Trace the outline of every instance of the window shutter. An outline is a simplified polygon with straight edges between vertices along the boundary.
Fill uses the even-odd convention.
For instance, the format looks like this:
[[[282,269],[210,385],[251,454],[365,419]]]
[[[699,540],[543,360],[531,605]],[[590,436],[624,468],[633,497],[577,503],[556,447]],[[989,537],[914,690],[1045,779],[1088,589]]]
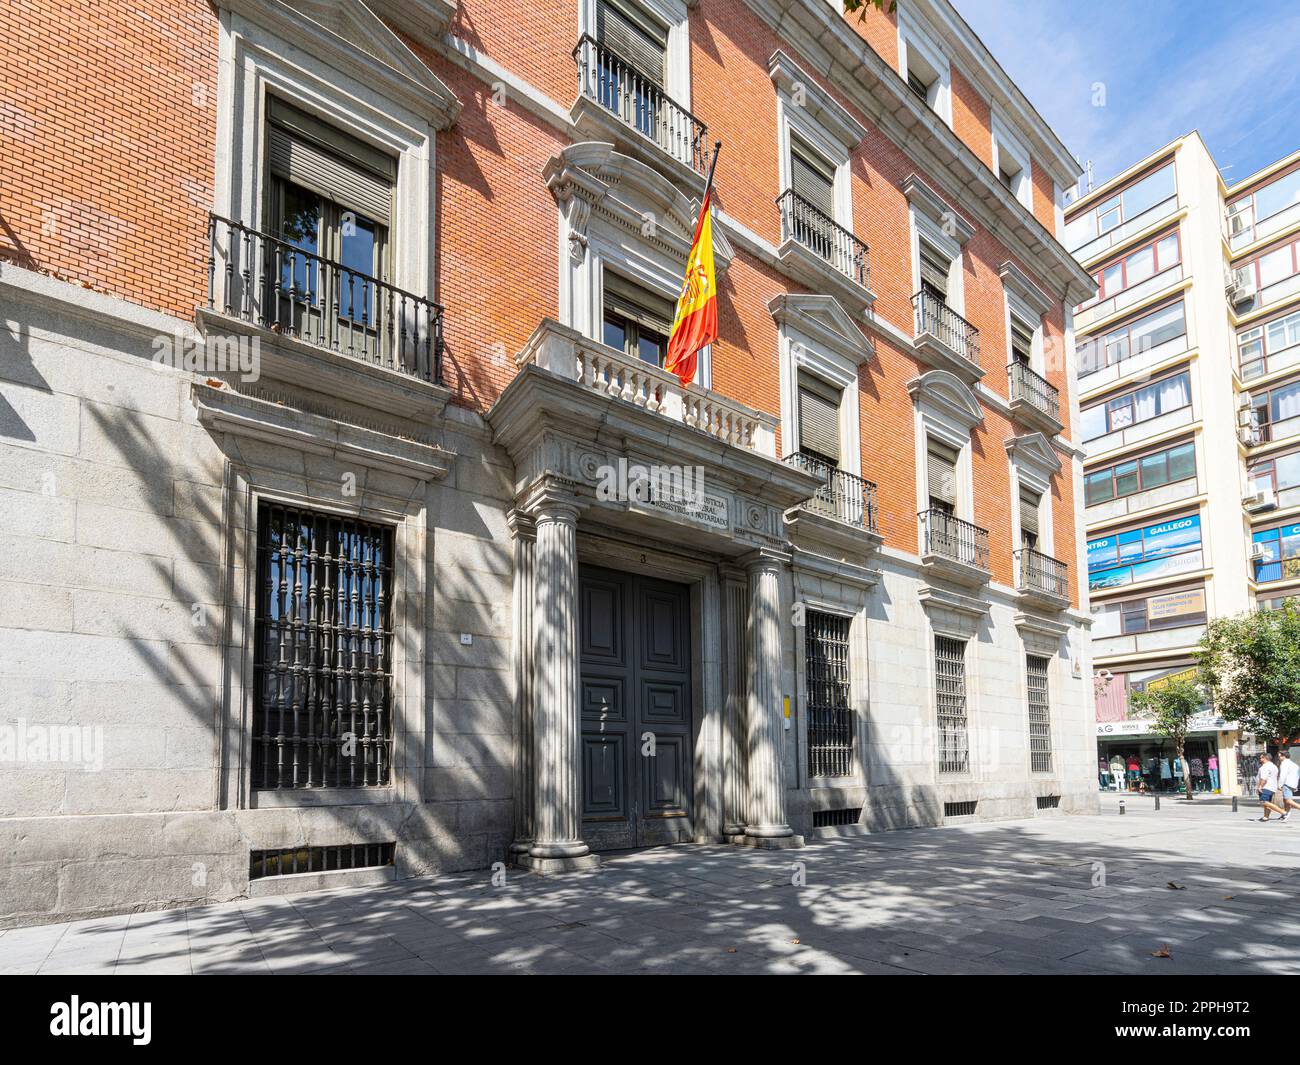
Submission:
[[[597,11],[597,34],[599,41],[633,66],[637,73],[644,75],[660,88],[664,88],[667,44],[667,29],[632,3],[615,0],[600,0]]]
[[[796,138],[791,139],[791,184],[795,193],[811,204],[829,219],[834,219],[834,189],[833,167],[812,150]]]
[[[396,178],[397,161],[372,147],[273,97],[268,104],[268,161],[271,172],[355,211],[386,227],[391,225],[393,191]]]
[[[940,502],[951,508],[956,507],[956,474],[958,455],[956,449],[935,440],[929,440],[927,452],[927,480],[928,494],[931,500]]]
[[[948,288],[948,272],[950,265],[950,260],[922,239],[919,246],[920,270],[922,283],[931,287],[946,299]]]
[[[1020,523],[1022,536],[1027,534],[1036,538],[1039,533],[1039,508],[1041,497],[1038,493],[1022,488],[1020,492]]]
[[[604,305],[621,316],[655,333],[668,337],[675,317],[675,302],[650,291],[621,276],[606,270],[603,275],[604,295]]]
[[[1014,315],[1011,318],[1011,342],[1013,359],[1026,365],[1030,364],[1032,355],[1033,329]]]
[[[800,451],[814,453],[835,463],[840,461],[839,418],[840,390],[829,384],[802,372],[799,376],[799,413]]]

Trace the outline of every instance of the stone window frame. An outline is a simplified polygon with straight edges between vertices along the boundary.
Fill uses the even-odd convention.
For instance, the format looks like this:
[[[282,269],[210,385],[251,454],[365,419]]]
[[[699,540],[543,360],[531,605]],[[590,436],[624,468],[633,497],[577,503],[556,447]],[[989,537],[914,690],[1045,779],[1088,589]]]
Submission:
[[[921,291],[920,241],[924,239],[949,259],[947,306],[965,318],[964,248],[975,232],[974,227],[952,208],[928,185],[913,173],[904,181],[903,190],[909,204],[909,231],[913,294]]]
[[[1051,299],[1018,267],[1009,260],[1001,264],[999,271],[1003,283],[1004,301],[1004,328],[1006,339],[1006,361],[1008,365],[1013,361],[1011,327],[1012,318],[1018,319],[1032,331],[1032,348],[1030,368],[1046,380],[1044,319],[1053,305]]]
[[[926,102],[948,128],[953,129],[952,86],[951,61],[911,11],[900,5],[897,11],[897,31],[899,62],[899,72],[905,83],[908,77],[909,55],[913,50],[936,73],[936,79],[930,88],[935,98]]]
[[[954,517],[974,523],[973,463],[971,443],[973,430],[983,422],[983,413],[978,400],[967,386],[947,371],[933,370],[908,383],[915,405],[915,479],[917,511],[928,509],[929,498],[927,468],[928,441],[932,438],[958,451],[959,457],[958,467],[957,502]]]
[[[839,469],[861,477],[859,370],[874,356],[874,346],[859,330],[848,313],[832,296],[785,293],[773,299],[768,306],[777,324],[780,367],[781,437],[785,455],[797,451],[800,438],[798,391],[799,370],[803,370],[841,390],[839,413],[840,446]]]
[[[1044,435],[1036,432],[1009,439],[1006,444],[1010,469],[1009,497],[1011,512],[1011,542],[1015,550],[1021,545],[1020,492],[1022,486],[1040,495],[1038,513],[1039,533],[1039,545],[1036,549],[1042,554],[1055,557],[1052,487],[1055,476],[1062,470],[1062,464]]]
[[[1018,171],[1017,184],[1009,189],[1013,197],[1032,213],[1033,209],[1033,167],[1031,154],[1008,121],[995,109],[991,115],[992,151],[992,169],[995,176],[1002,182],[1002,158],[1004,154],[1014,163]]]
[[[792,187],[792,138],[797,137],[819,153],[833,168],[834,222],[850,233],[854,232],[850,162],[851,155],[866,137],[867,130],[809,75],[782,50],[778,49],[769,60],[769,73],[776,91],[778,150],[778,196]]]
[[[398,171],[390,236],[390,283],[420,298],[436,299],[435,254],[427,235],[437,231],[436,192],[436,132],[450,126],[461,106],[453,93],[363,4],[340,3],[338,17],[348,21],[355,38],[347,40],[293,9],[241,0],[221,0],[218,50],[217,127],[213,198],[213,212],[261,230],[267,230],[266,101],[271,94],[397,159]],[[297,42],[310,41],[310,54]]]

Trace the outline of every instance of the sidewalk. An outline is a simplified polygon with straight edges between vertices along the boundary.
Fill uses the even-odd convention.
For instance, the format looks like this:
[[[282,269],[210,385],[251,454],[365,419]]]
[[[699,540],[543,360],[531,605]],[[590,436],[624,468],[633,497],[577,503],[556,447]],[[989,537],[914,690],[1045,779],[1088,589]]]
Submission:
[[[801,851],[777,853],[719,846],[686,845],[607,857],[599,871],[544,879],[514,872],[504,887],[492,887],[488,871],[400,882],[382,887],[301,895],[8,931],[0,934],[0,973],[674,973],[1249,974],[1300,973],[1300,905],[1294,885],[1300,870],[1300,823],[1261,825],[1218,804],[1163,802],[1160,812],[1143,803],[1124,816],[1108,803],[1099,816],[1062,816],[817,841]],[[796,862],[801,863],[807,886],[791,885]]]

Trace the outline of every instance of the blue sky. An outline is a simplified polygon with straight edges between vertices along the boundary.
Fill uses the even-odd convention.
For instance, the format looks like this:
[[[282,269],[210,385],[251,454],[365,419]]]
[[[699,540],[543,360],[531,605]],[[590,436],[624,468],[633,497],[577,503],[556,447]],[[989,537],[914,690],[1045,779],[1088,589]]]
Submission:
[[[1300,8],[1293,0],[1253,0],[1245,4],[1209,4],[1192,0],[1111,0],[1093,4],[1055,0],[953,0],[959,12],[1074,154],[1093,163],[1096,183],[1100,183],[1176,137],[1198,129],[1229,185],[1300,147]],[[1093,107],[1093,85],[1099,81],[1105,88],[1105,106]]]

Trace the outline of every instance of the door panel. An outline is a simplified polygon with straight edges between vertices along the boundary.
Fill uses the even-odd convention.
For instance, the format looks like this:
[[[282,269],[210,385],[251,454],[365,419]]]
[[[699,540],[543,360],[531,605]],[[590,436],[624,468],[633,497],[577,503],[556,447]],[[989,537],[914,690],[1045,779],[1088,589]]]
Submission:
[[[643,577],[584,567],[580,575],[581,706],[583,722],[583,837],[596,850],[679,842],[693,838],[692,815],[693,710],[690,665],[690,599],[687,587]],[[652,733],[652,744],[642,737]]]

